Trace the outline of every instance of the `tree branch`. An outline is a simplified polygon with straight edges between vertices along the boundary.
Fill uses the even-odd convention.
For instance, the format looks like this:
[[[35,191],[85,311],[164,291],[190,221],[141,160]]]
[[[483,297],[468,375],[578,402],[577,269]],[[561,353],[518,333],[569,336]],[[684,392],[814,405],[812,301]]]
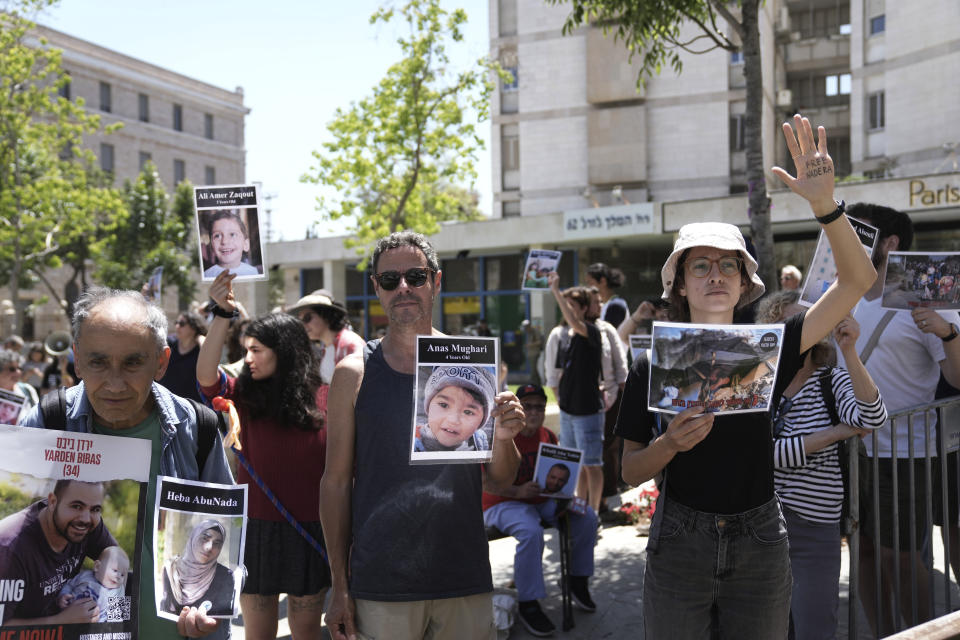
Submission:
[[[721,0],[711,0],[708,4],[709,7],[727,21],[728,24],[735,30],[742,41],[746,36],[746,32],[742,22],[735,17],[727,8]]]
[[[45,276],[43,272],[35,266],[29,266],[27,269],[40,279],[50,292],[57,305],[64,311],[66,311],[67,306],[60,293],[56,291],[56,290],[50,282]]]

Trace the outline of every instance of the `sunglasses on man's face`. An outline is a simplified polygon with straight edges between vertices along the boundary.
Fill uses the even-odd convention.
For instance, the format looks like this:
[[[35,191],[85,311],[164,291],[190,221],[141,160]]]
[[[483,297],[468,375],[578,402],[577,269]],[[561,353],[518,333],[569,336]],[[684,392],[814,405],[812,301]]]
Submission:
[[[381,288],[387,291],[393,291],[400,285],[401,279],[405,280],[410,287],[417,288],[422,287],[427,281],[433,270],[428,268],[417,267],[408,269],[404,272],[392,270],[379,273],[373,276],[376,281]]]

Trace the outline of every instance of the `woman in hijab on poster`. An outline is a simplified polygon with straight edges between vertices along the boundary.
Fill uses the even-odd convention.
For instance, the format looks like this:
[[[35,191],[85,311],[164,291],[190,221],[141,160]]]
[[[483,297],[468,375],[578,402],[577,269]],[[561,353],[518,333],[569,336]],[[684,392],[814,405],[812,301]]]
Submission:
[[[199,607],[209,601],[207,614],[211,616],[232,616],[233,612],[235,585],[233,575],[229,568],[217,561],[226,539],[225,527],[215,519],[208,519],[196,525],[192,530],[182,553],[174,556],[164,564],[162,572],[162,597],[160,607],[163,611],[177,615],[185,607]]]
[[[784,517],[774,493],[771,416],[767,413],[740,413],[717,415],[692,407],[673,416],[648,412],[648,358],[642,354],[629,372],[616,432],[624,438],[623,479],[636,486],[662,473],[661,496],[651,528],[645,572],[643,602],[647,638],[698,638],[711,637],[764,640],[787,637],[792,582]],[[834,173],[824,128],[820,126],[816,143],[809,120],[798,115],[782,129],[799,178],[776,166],[773,171],[792,191],[807,200],[816,219],[824,229],[836,258],[837,280],[812,307],[787,319],[771,407],[775,405],[802,364],[802,356],[833,329],[875,281],[876,273],[840,203],[833,201]],[[761,296],[765,289],[739,230],[734,225],[706,222],[681,227],[673,251],[662,269],[663,297],[671,301],[671,320],[699,324],[732,324],[735,310]]]

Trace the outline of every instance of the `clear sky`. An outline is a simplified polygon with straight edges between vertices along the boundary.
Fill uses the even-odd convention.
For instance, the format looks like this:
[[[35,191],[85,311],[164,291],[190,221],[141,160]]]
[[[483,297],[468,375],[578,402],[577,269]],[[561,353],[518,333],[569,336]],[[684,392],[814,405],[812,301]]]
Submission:
[[[320,219],[314,204],[320,188],[298,182],[312,164],[312,154],[327,137],[326,126],[336,110],[368,95],[392,63],[401,57],[396,41],[401,23],[369,25],[369,16],[382,4],[400,5],[396,0],[308,1],[186,0],[60,0],[59,4],[37,17],[37,22],[125,54],[229,90],[243,86],[245,105],[251,110],[246,119],[246,179],[263,182],[263,192],[272,195],[274,239],[302,239],[310,222]],[[469,18],[464,42],[447,47],[454,64],[465,65],[489,52],[488,7],[487,0],[443,0],[444,9],[464,8]],[[488,121],[478,127],[488,144],[477,165],[481,210],[490,213],[491,193],[489,143],[490,126]],[[324,236],[332,229],[330,223],[321,223],[317,230]]]

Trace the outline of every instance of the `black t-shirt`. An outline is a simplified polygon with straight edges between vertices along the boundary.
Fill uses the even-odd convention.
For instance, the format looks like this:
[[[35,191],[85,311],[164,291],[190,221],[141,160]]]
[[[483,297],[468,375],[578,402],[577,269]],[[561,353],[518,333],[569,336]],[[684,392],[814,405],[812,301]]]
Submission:
[[[667,466],[667,491],[670,498],[698,511],[726,514],[740,513],[764,504],[773,498],[773,449],[770,414],[766,412],[717,415],[713,427],[705,439],[688,451],[677,453]],[[626,382],[615,432],[625,439],[647,444],[655,438],[657,414],[647,410],[649,362],[645,352],[633,363]],[[804,311],[787,320],[771,406],[777,406],[781,395],[802,364],[803,358],[799,351],[804,315]],[[671,418],[670,414],[661,414],[662,431],[666,428]]]
[[[588,415],[599,412],[603,407],[599,384],[601,370],[602,342],[600,331],[596,325],[588,322],[586,326],[588,335],[585,337],[575,333],[570,341],[562,366],[563,370],[559,385],[559,393],[558,404],[561,409],[570,415]]]
[[[184,355],[179,352],[177,339],[169,336],[167,341],[171,351],[169,363],[165,373],[159,382],[174,394],[184,398],[191,398],[198,402],[202,401],[197,385],[196,370],[200,347],[199,343]]]

